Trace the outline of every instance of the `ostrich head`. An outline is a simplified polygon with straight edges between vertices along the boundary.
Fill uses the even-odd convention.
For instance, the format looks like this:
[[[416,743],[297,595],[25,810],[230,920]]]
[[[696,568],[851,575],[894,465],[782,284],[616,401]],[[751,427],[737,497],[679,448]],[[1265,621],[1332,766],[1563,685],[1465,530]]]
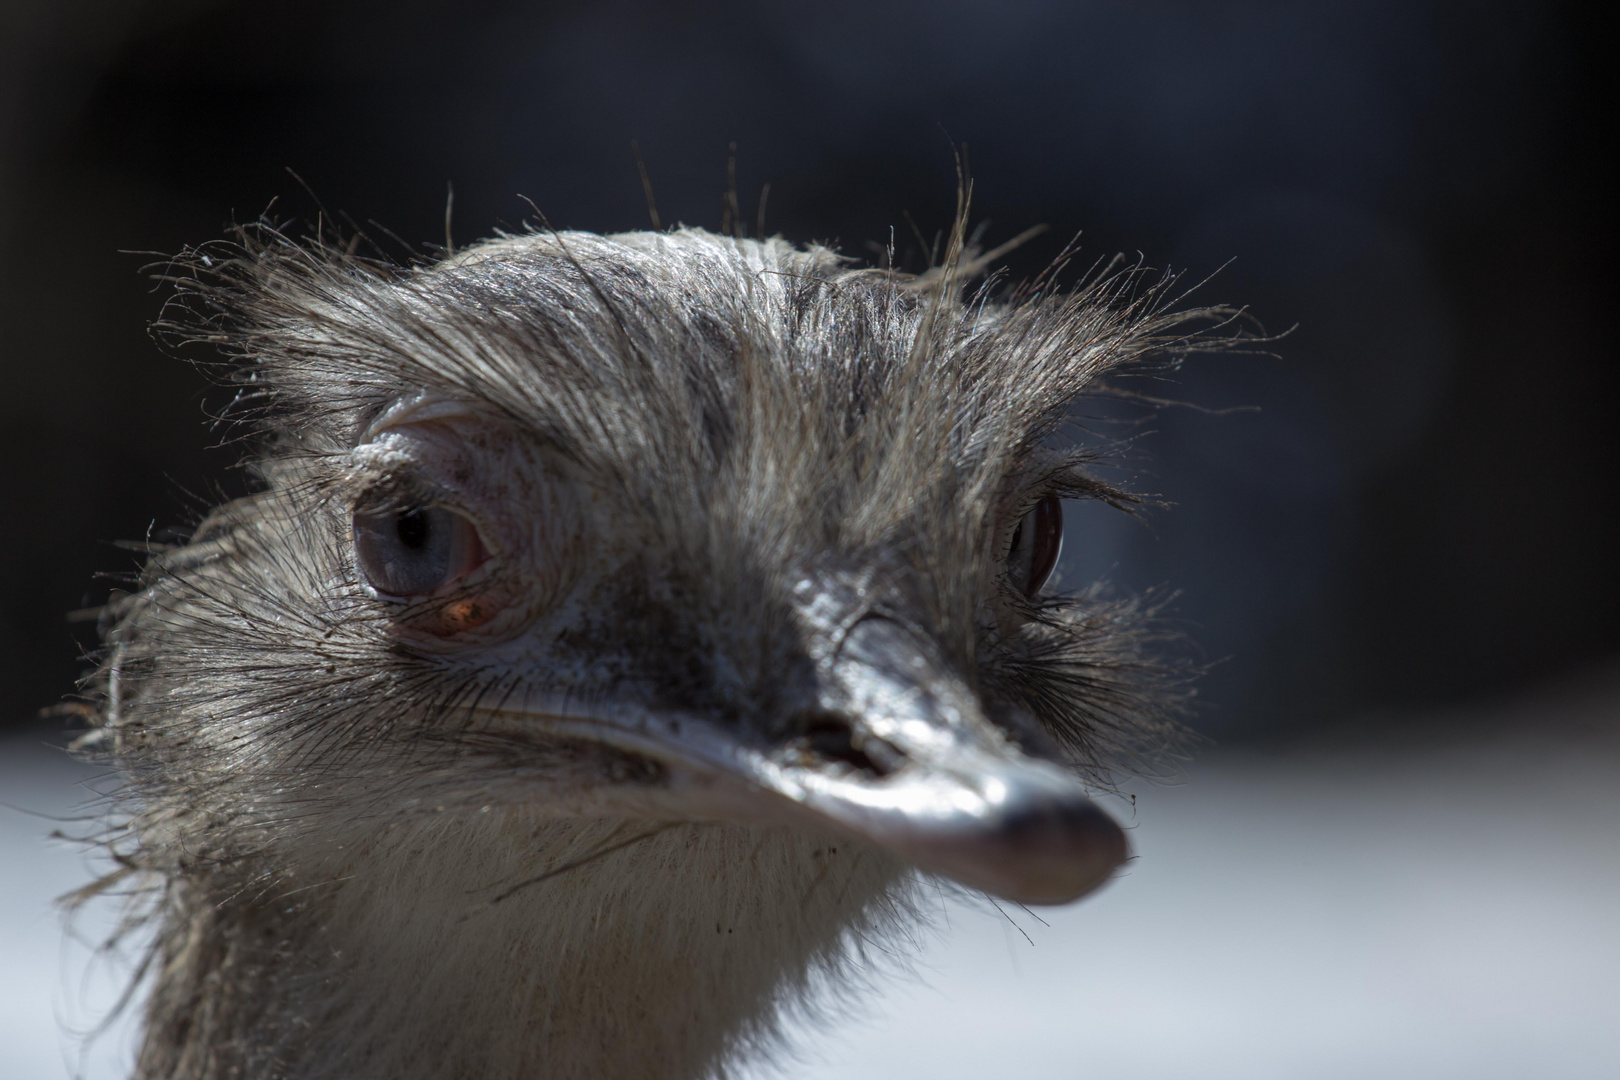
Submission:
[[[187,544],[158,554],[116,613],[104,669],[103,737],[129,778],[122,862],[154,883],[157,943],[139,1074],[148,1077],[691,1077],[719,1072],[816,978],[902,918],[916,870],[1018,902],[1063,903],[1098,887],[1128,855],[1123,832],[1086,794],[1110,754],[1160,729],[1162,693],[1132,609],[1047,588],[1061,542],[1063,498],[1128,499],[1087,473],[1088,451],[1059,445],[1067,409],[1109,372],[1168,346],[1178,319],[1125,278],[1062,295],[1038,285],[1005,302],[960,297],[961,258],[922,278],[850,268],[831,251],[682,231],[611,236],[547,232],[495,239],[432,265],[390,269],[267,233],[229,257],[197,252],[180,284],[190,329],[240,356],[245,406],[263,427],[262,492],[216,509]]]

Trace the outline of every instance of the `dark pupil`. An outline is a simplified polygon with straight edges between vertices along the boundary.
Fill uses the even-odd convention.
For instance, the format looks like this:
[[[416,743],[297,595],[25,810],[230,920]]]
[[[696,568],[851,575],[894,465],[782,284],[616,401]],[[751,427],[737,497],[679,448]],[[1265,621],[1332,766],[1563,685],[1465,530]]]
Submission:
[[[397,519],[396,528],[398,539],[408,549],[419,550],[426,544],[430,529],[427,515],[418,509],[400,515]]]

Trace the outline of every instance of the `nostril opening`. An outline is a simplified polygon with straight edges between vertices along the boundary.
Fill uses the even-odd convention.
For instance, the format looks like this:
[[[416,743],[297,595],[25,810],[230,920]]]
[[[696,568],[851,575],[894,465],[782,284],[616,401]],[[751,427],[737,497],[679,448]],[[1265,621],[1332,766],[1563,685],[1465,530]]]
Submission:
[[[801,750],[822,761],[838,762],[874,778],[889,776],[906,762],[903,753],[883,739],[857,731],[845,715],[828,711],[816,711],[800,715],[795,727],[801,734],[793,741]]]

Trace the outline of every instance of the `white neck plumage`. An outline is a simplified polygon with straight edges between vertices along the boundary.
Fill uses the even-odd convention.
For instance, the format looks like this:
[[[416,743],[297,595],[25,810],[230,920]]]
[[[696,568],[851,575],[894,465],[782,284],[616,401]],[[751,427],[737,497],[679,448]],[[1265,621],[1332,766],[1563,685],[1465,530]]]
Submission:
[[[880,931],[896,901],[901,868],[884,854],[838,839],[773,827],[543,819],[520,812],[436,815],[342,848],[281,878],[275,891],[194,905],[194,930],[179,938],[154,998],[154,1023],[191,1026],[154,1042],[182,1050],[182,1060],[143,1061],[143,1074],[209,1076],[240,1047],[252,1047],[256,1060],[239,1062],[245,1075],[317,1080],[441,1080],[478,1077],[589,1078],[620,1077],[672,1080],[705,1076],[723,1061],[771,1037],[778,1007],[806,989],[807,980],[841,960],[851,935]]]

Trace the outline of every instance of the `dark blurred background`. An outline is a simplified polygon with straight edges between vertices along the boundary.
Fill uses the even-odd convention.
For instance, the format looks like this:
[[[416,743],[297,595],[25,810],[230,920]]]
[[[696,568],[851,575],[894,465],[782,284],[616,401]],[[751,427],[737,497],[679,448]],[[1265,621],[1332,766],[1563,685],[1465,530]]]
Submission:
[[[629,144],[638,140],[664,221],[719,226],[730,143],[746,221],[768,181],[767,231],[867,256],[893,234],[904,257],[949,223],[955,196],[953,145],[966,144],[988,244],[1042,222],[1052,230],[1008,257],[1014,278],[1036,272],[1079,230],[1087,257],[1123,251],[1199,279],[1224,266],[1196,298],[1244,304],[1273,332],[1294,328],[1269,355],[1198,359],[1159,392],[1197,406],[1163,410],[1133,460],[1138,486],[1176,504],[1140,522],[1077,511],[1068,541],[1068,581],[1105,574],[1127,589],[1179,589],[1173,613],[1210,663],[1198,725],[1224,742],[1294,738],[1486,698],[1605,659],[1620,649],[1613,297],[1614,182],[1600,161],[1615,148],[1614,8],[1496,0],[1129,0],[602,2],[0,0],[0,458],[8,481],[0,564],[10,567],[0,618],[0,730],[27,725],[74,683],[94,629],[65,617],[106,597],[96,572],[129,570],[133,558],[110,543],[193,521],[202,501],[245,484],[205,414],[226,397],[196,370],[162,354],[145,333],[164,296],[139,274],[149,255],[210,239],[266,210],[311,219],[318,209],[289,168],[330,208],[421,245],[442,241],[446,185],[453,182],[458,243],[525,220],[529,196],[556,226],[606,231],[646,226],[648,212]]]

